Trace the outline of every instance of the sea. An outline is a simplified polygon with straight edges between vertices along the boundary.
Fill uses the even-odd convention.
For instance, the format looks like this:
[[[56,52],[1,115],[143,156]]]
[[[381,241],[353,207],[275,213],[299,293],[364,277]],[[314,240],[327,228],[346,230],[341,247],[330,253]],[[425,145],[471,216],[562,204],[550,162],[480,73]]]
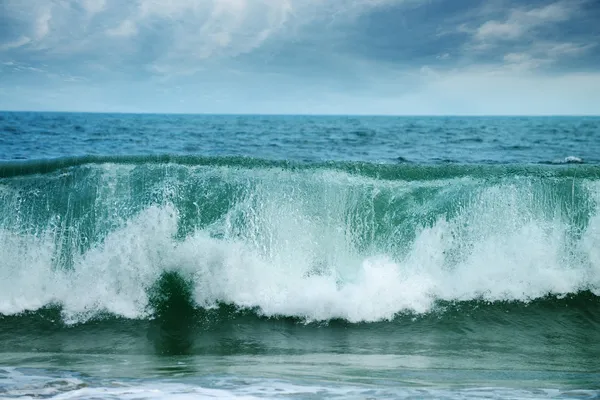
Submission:
[[[8,399],[578,399],[600,399],[600,117],[392,117],[115,114],[1,112],[0,117],[0,399]]]

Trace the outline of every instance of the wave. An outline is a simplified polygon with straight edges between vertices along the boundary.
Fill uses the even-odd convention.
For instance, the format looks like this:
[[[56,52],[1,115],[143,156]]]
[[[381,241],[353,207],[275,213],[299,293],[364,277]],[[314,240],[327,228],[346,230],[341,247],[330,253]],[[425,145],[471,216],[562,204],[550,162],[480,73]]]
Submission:
[[[391,323],[400,325],[437,323],[447,326],[450,321],[464,326],[469,319],[475,320],[482,330],[494,325],[501,326],[508,324],[515,326],[536,324],[539,329],[553,325],[600,326],[600,296],[588,291],[581,291],[577,293],[561,295],[547,295],[524,302],[519,300],[490,301],[480,298],[463,301],[436,300],[432,308],[427,313],[418,313],[408,310],[397,313],[392,319],[376,321],[360,321],[358,324],[374,325]],[[230,324],[237,325],[241,323],[252,324],[289,322],[307,327],[340,326],[346,327],[357,323],[340,318],[324,320],[307,320],[304,316],[284,315],[266,315],[259,307],[243,308],[233,304],[217,303],[210,307],[203,308],[198,306],[194,297],[193,282],[187,277],[171,271],[162,274],[148,292],[148,307],[149,313],[146,319],[133,319],[106,312],[97,312],[91,317],[77,322],[103,322],[119,328],[121,323],[128,320],[134,321],[154,322],[166,329],[176,329],[182,326],[190,328],[208,329]],[[47,326],[49,322],[57,327],[71,327],[74,321],[63,320],[64,310],[60,304],[49,304],[41,308],[16,314],[0,316],[4,328],[10,325],[17,329]],[[558,318],[557,311],[561,314]]]
[[[221,309],[224,305],[266,317],[287,317],[310,321],[342,320],[352,323],[392,320],[403,314],[424,315],[444,309],[443,304],[530,302],[588,292],[592,302],[600,295],[600,167],[587,165],[568,166],[382,165],[363,163],[298,164],[242,158],[162,157],[93,157],[0,164],[0,314],[8,316],[58,305],[64,323],[82,322],[106,314],[133,319],[157,318],[166,303],[159,301],[163,279],[185,282],[174,291],[183,295],[175,308],[199,310]]]
[[[110,164],[127,165],[171,165],[204,167],[224,167],[250,169],[279,168],[291,171],[301,171],[326,169],[384,180],[430,180],[454,178],[468,176],[482,178],[502,177],[511,175],[567,178],[571,177],[600,179],[600,165],[559,165],[563,164],[582,164],[583,160],[572,155],[562,160],[544,162],[537,164],[468,164],[460,163],[426,164],[415,164],[402,157],[397,157],[394,163],[378,163],[351,161],[304,162],[233,156],[205,156],[160,154],[158,155],[132,155],[98,156],[94,155],[32,160],[0,161],[0,178],[6,178],[36,174],[45,174],[76,167]]]

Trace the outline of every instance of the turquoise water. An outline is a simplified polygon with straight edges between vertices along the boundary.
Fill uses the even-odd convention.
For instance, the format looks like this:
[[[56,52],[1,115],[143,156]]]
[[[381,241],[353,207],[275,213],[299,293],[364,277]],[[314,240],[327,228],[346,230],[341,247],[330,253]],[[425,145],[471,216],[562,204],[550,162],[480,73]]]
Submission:
[[[441,118],[123,115],[0,113],[0,397],[69,399],[214,398],[600,398],[600,118]]]

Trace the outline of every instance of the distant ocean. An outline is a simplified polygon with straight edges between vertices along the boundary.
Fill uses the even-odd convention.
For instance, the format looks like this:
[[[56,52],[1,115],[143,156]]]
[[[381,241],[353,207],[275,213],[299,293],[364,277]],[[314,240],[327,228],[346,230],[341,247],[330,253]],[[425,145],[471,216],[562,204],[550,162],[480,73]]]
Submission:
[[[0,398],[95,399],[282,398],[307,399],[480,399],[600,398],[600,117],[377,117],[132,115],[0,112]]]

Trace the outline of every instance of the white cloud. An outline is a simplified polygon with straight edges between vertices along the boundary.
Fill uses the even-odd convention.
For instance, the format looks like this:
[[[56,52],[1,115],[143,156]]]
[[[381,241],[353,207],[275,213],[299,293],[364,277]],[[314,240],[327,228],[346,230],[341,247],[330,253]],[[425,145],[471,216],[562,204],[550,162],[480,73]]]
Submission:
[[[595,46],[591,44],[584,45],[568,42],[561,43],[549,42],[538,42],[529,46],[526,52],[513,52],[505,54],[503,58],[505,65],[513,69],[522,70],[532,70],[544,66],[548,66],[565,58],[574,57],[581,55]]]
[[[52,17],[51,7],[46,7],[41,9],[40,8],[40,12],[36,19],[35,23],[34,36],[34,40],[38,41],[43,39],[47,35],[50,30],[50,24]]]
[[[508,53],[504,55],[503,59],[507,68],[517,71],[525,71],[535,69],[549,62],[550,61],[546,59],[536,58],[530,54],[520,52],[522,53]]]
[[[540,7],[530,8],[518,7],[508,11],[505,19],[494,19],[486,21],[475,28],[470,28],[464,24],[458,27],[458,31],[472,34],[472,39],[464,45],[464,49],[467,54],[473,52],[502,56],[503,66],[514,71],[523,71],[536,69],[554,64],[564,59],[580,56],[592,48],[595,44],[552,41],[547,39],[541,34],[541,30],[563,21],[572,21],[580,13],[585,0],[562,0]]]
[[[340,20],[348,20],[370,9],[390,4],[416,0],[342,0],[334,2],[327,0],[139,0],[133,2],[125,2],[118,0],[35,0],[35,3],[16,0],[6,0],[4,6],[10,18],[20,22],[13,26],[27,26],[24,30],[5,43],[0,43],[0,51],[26,45],[28,51],[44,50],[45,54],[63,57],[84,53],[88,55],[111,50],[104,59],[124,60],[138,52],[142,53],[146,69],[170,74],[185,73],[200,69],[206,61],[233,57],[253,51],[271,40],[284,40],[296,34],[300,28],[315,23],[325,25],[333,20],[333,14]],[[145,48],[150,40],[153,44],[149,52]]]
[[[532,59],[530,55],[526,53],[509,53],[504,56],[504,60],[507,62],[512,63],[519,63],[530,62]]]
[[[169,37],[169,45],[147,66],[148,70],[162,74],[190,74],[202,69],[206,61],[235,57],[252,51],[260,47],[269,40],[278,39],[294,34],[298,28],[315,21],[331,18],[333,14],[343,14],[348,19],[368,9],[407,0],[346,0],[334,3],[324,0],[174,0],[170,1],[146,0],[139,0],[118,25],[105,31],[108,36],[130,37],[134,35],[143,36],[145,30],[161,30],[163,37]]]
[[[96,14],[101,12],[105,9],[106,5],[106,0],[81,0],[81,4],[84,9],[89,13],[92,14]]]
[[[501,40],[515,40],[520,38],[527,33],[541,26],[570,19],[580,6],[579,2],[574,2],[560,1],[543,7],[527,9],[520,8],[512,9],[507,18],[501,21],[495,20],[491,20],[484,23],[474,31],[474,38],[478,41],[483,42]]]
[[[287,0],[175,0],[169,1],[139,0],[132,10],[118,26],[107,31],[110,36],[130,36],[158,23],[166,34],[173,36],[171,46],[165,52],[162,62],[168,62],[168,59],[175,58],[180,62],[182,58],[200,60],[225,55],[234,56],[254,49],[284,26],[291,9],[291,3]]]
[[[109,36],[127,37],[135,35],[137,32],[137,27],[133,21],[127,19],[122,21],[119,25],[114,28],[109,29],[105,32]]]
[[[21,47],[31,42],[30,38],[26,36],[22,36],[17,39],[0,45],[0,51],[3,51]]]
[[[568,42],[562,43],[554,43],[547,46],[542,50],[550,57],[555,59],[559,58],[563,56],[575,56],[580,55],[586,52],[596,46],[596,43],[584,44],[580,44]]]
[[[579,4],[575,2],[571,2],[571,4],[570,4],[563,1],[555,3],[543,7],[530,9],[531,10],[521,11],[517,10],[513,12],[512,18],[535,23],[540,23],[561,21],[569,18],[572,13],[574,6],[579,6]]]
[[[4,51],[13,49],[28,45],[34,45],[38,42],[46,37],[50,31],[50,27],[52,18],[52,10],[54,3],[46,1],[41,2],[34,5],[30,3],[13,1],[8,0],[3,6],[3,20],[8,20],[13,22],[15,26],[19,26],[21,28],[19,32],[8,32],[15,36],[2,43],[0,42],[0,51]],[[4,39],[0,37],[0,41]]]
[[[480,41],[485,41],[491,38],[496,39],[515,39],[521,36],[525,31],[526,27],[520,24],[512,22],[487,21],[477,29],[475,33],[475,38]]]

